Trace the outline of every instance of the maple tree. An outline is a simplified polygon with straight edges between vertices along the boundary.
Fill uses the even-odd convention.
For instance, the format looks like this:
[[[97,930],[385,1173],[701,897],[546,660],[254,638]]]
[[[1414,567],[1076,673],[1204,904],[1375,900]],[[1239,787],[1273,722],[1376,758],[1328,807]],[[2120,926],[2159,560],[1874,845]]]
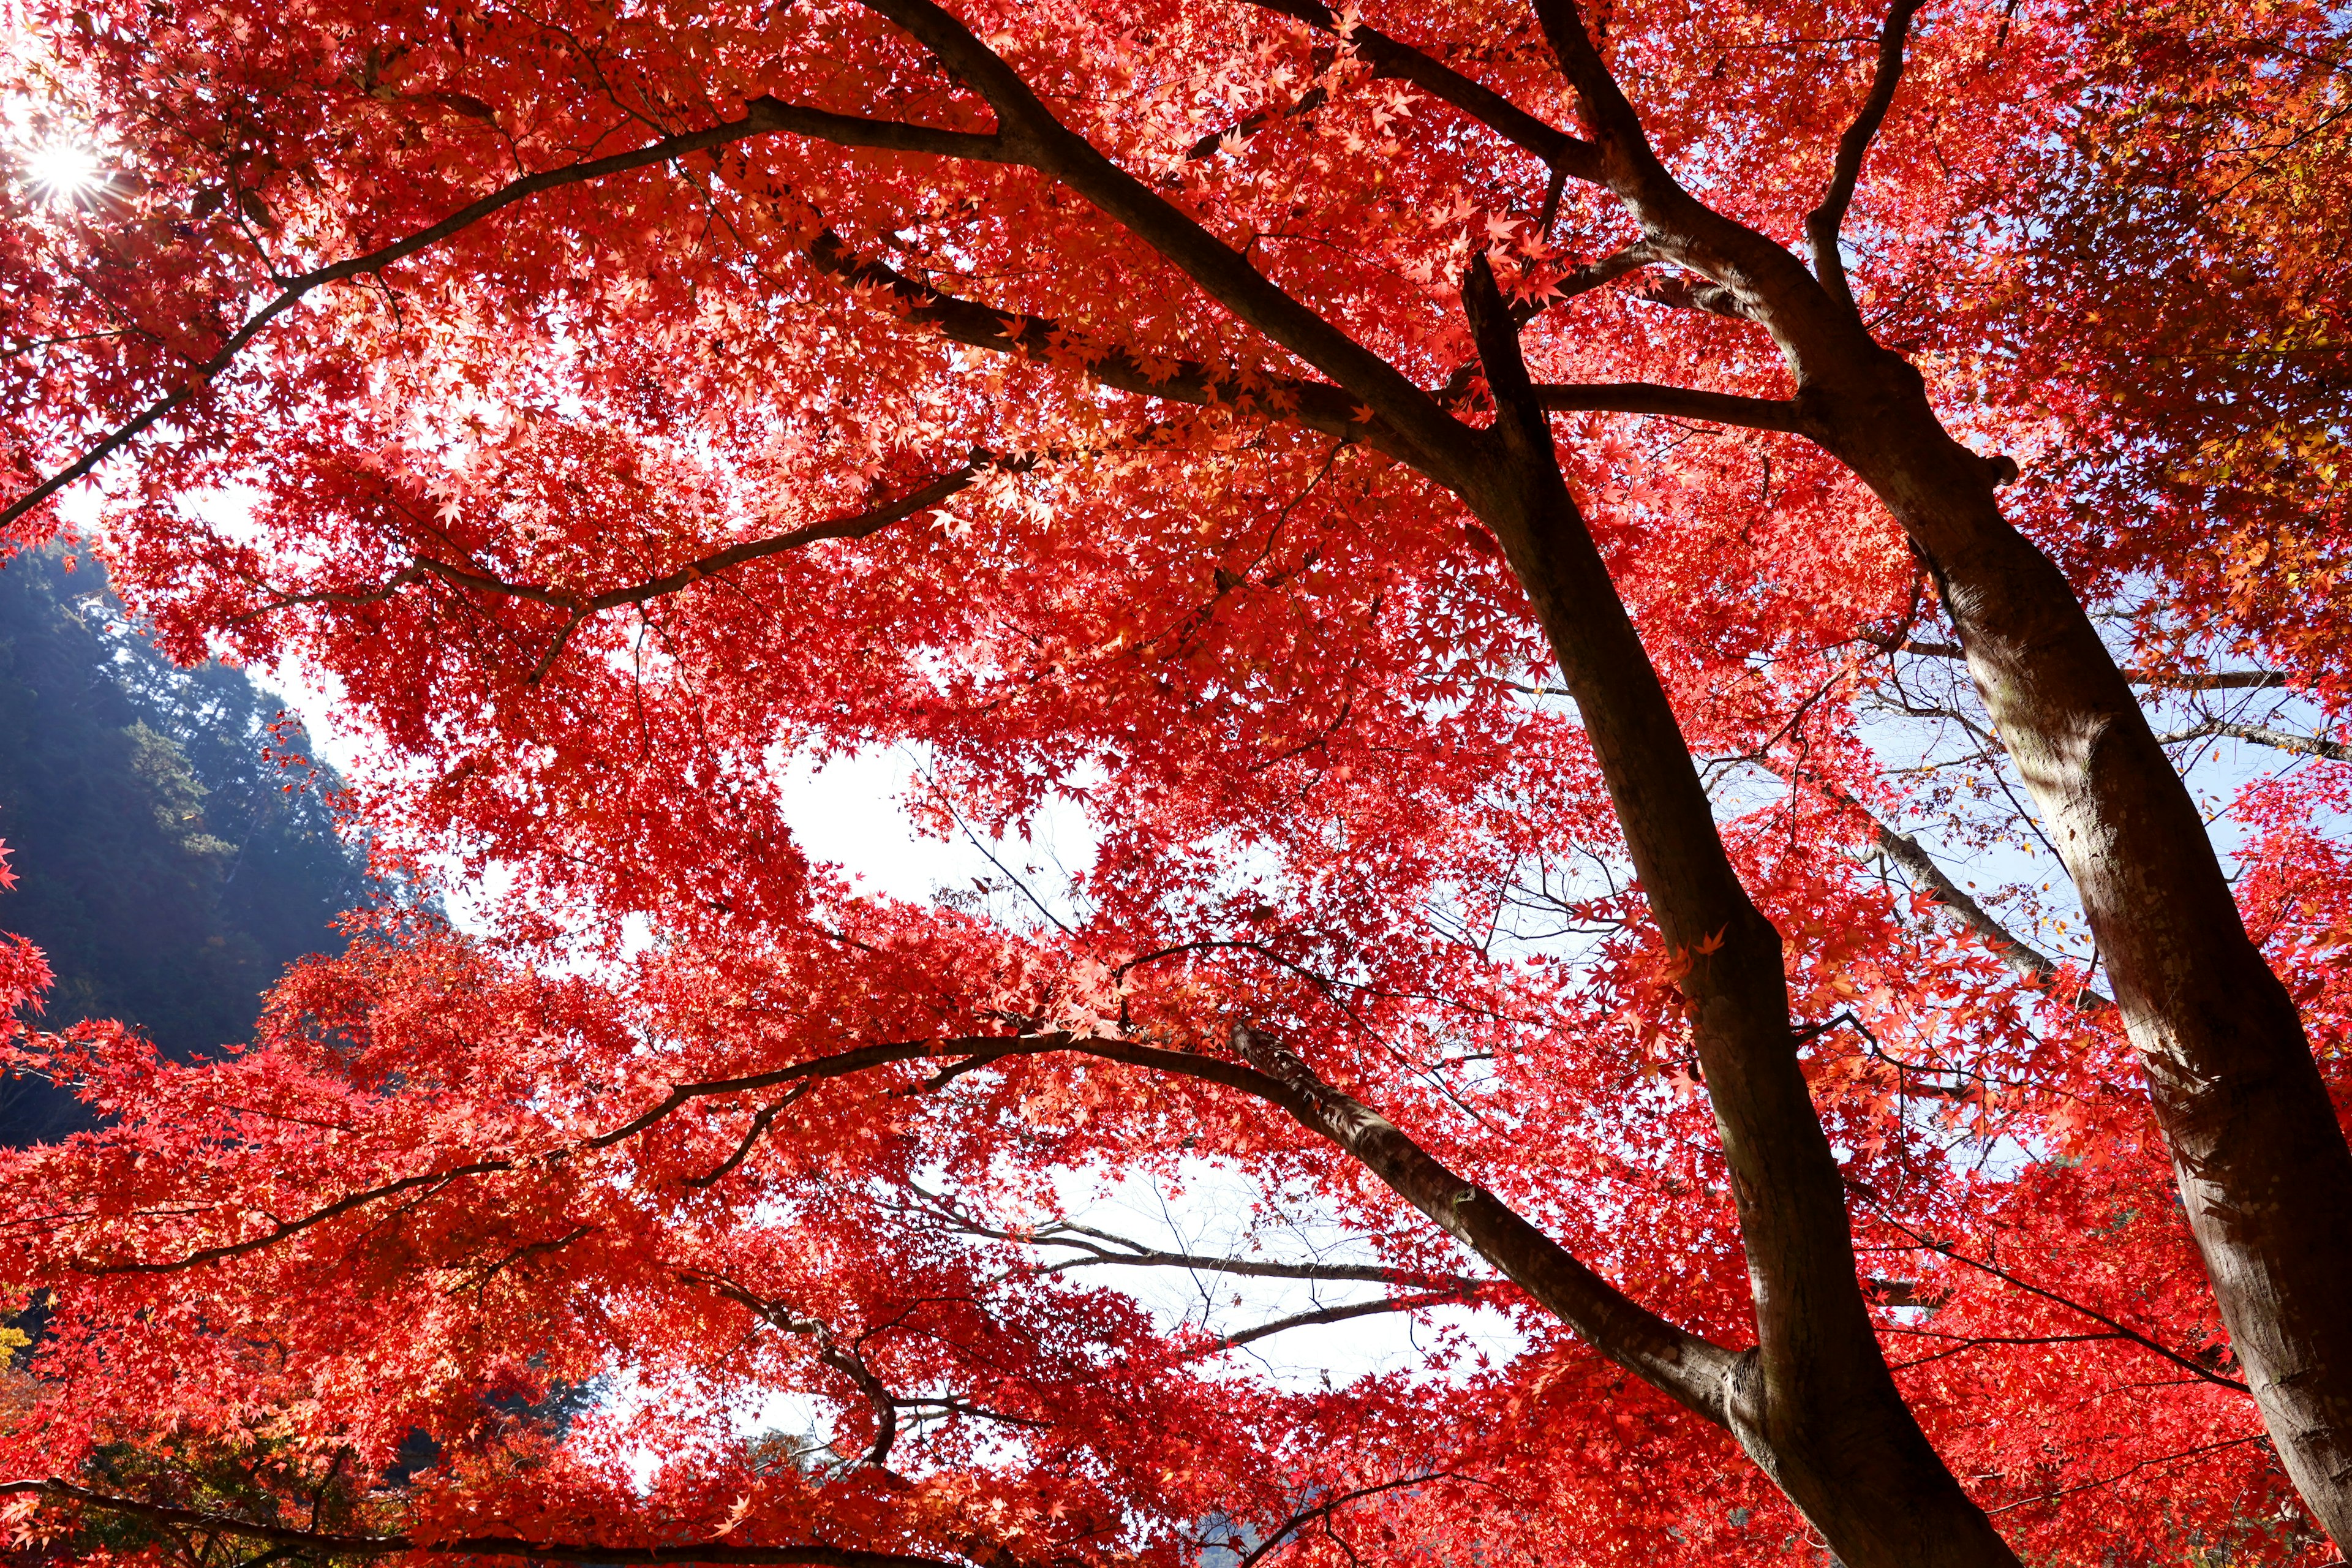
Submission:
[[[170,650],[310,660],[377,737],[356,792],[385,861],[508,879],[481,933],[387,912],[279,985],[249,1047],[191,1066],[96,1025],[10,1046],[111,1119],[104,1131],[11,1155],[5,1277],[47,1311],[0,1440],[26,1550],[782,1563],[869,1568],[1235,1558],[1786,1561],[1817,1542],[1848,1564],[2307,1557],[2352,1537],[2352,1163],[2343,1131],[2344,742],[2209,705],[2213,693],[2287,691],[2328,726],[2337,710],[2343,288],[2323,212],[2345,169],[2343,19],[2321,5],[1465,4],[1373,16],[1297,0],[1067,6],[308,4],[259,10],[154,2],[27,10],[10,40],[10,110],[28,139],[87,138],[107,178],[79,196],[19,178],[0,256],[16,532],[41,537],[73,483],[109,479],[98,547]],[[869,895],[793,840],[790,763],[896,743],[927,759],[917,813],[992,843],[1075,810],[1096,843],[1067,887],[914,905]],[[1970,893],[1903,824],[2016,786],[2095,941],[2096,973]],[[1507,1321],[1516,1351],[1440,1333],[1426,1367],[1301,1388],[1242,1371],[1239,1348],[1352,1312],[1461,1313]],[[1242,1171],[1264,1194],[1259,1251],[1199,1256],[1074,1220],[1072,1176],[1183,1185]],[[1165,1268],[1385,1290],[1242,1331],[1166,1320],[1082,1269]],[[2234,888],[2168,750],[2226,734],[2301,760],[2245,787]],[[782,1390],[816,1402],[822,1444],[746,1440],[739,1412]],[[1286,1252],[1276,1216],[1296,1199],[1356,1238],[1343,1262]],[[560,1435],[514,1411],[602,1376],[631,1388]],[[1974,737],[1912,763],[1888,714]],[[2209,704],[2160,738],[2141,700]]]

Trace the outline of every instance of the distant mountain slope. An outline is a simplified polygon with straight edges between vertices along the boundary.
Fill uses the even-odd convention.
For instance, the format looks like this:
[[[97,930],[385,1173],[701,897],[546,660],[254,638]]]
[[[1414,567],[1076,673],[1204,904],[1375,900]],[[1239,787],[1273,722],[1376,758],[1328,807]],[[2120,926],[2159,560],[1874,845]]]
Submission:
[[[361,855],[335,837],[328,811],[313,790],[284,791],[305,775],[281,773],[260,755],[279,704],[234,668],[176,668],[130,631],[94,563],[68,573],[57,549],[19,554],[0,570],[0,828],[20,883],[0,900],[0,927],[37,942],[58,976],[42,1020],[47,1026],[99,1016],[138,1025],[167,1052],[186,1058],[249,1034],[264,991],[291,960],[341,945],[329,921],[368,896]],[[0,1083],[0,1144],[49,1139],[83,1123],[79,1104],[42,1083]]]

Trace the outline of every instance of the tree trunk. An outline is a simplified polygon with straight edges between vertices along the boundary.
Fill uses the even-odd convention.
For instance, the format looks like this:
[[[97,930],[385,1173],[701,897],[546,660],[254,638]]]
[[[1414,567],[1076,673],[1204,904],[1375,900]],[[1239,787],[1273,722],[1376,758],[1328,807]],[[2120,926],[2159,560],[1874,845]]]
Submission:
[[[1733,1432],[1851,1568],[2014,1563],[2017,1559],[1928,1444],[1888,1372],[1858,1284],[1842,1174],[1811,1102],[1790,1016],[1780,936],[1747,896],[1728,859],[1673,709],[1562,478],[1549,426],[1530,390],[1506,310],[1482,259],[1465,294],[1499,409],[1482,481],[1465,499],[1498,537],[1539,618],[1598,756],[1633,864],[1665,942],[1691,963],[1681,984],[1731,1175],[1756,1304],[1758,1346],[1735,1377],[1729,1412]]]
[[[1884,500],[1929,564],[1999,737],[2015,759],[2084,903],[2130,1038],[2138,1050],[2196,1243],[2263,1418],[2291,1478],[2340,1550],[2352,1546],[2352,1156],[2294,1005],[2248,934],[2193,799],[2155,738],[2132,690],[2057,567],[1999,513],[1990,466],[1950,438],[1930,409],[1916,370],[1872,346],[1833,374],[1806,375],[1798,401],[1804,431],[1846,463]]]

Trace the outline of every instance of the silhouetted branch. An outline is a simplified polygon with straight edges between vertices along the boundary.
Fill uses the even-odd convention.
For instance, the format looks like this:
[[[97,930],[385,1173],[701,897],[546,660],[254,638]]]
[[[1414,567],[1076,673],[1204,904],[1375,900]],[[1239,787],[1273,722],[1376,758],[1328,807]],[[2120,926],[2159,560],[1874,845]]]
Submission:
[[[1290,1330],[1335,1323],[1363,1317],[1413,1310],[1444,1304],[1463,1304],[1475,1299],[1475,1290],[1449,1290],[1326,1308],[1293,1315],[1224,1337],[1198,1353],[1205,1355],[1223,1352]]]
[[[1408,80],[1539,158],[1555,170],[1594,184],[1601,180],[1598,149],[1523,110],[1498,93],[1465,77],[1426,54],[1359,21],[1345,39],[1379,76]],[[1250,4],[1293,17],[1337,37],[1339,18],[1317,0],[1246,0]]]
[[[810,1544],[757,1545],[721,1540],[653,1545],[560,1542],[497,1536],[426,1539],[400,1534],[371,1535],[341,1534],[248,1521],[231,1515],[105,1493],[58,1479],[0,1480],[0,1494],[36,1495],[70,1501],[154,1523],[202,1530],[328,1553],[382,1557],[410,1552],[529,1558],[551,1562],[621,1564],[774,1564],[814,1568],[962,1568],[955,1560]]]
[[[709,553],[662,575],[626,586],[591,595],[546,584],[510,581],[471,565],[420,556],[378,586],[364,589],[324,590],[278,598],[245,617],[314,604],[355,605],[381,602],[428,574],[462,588],[560,607],[571,612],[563,635],[540,663],[541,675],[572,629],[590,615],[639,604],[679,591],[737,566],[792,552],[823,541],[864,539],[941,504],[989,470],[1021,472],[1034,467],[1042,454],[1002,458],[977,448],[964,465],[934,477],[915,492],[865,512],[806,525],[778,535],[740,543]]]
[[[1916,892],[1949,911],[1961,924],[1979,936],[2008,968],[2044,987],[2059,983],[2064,976],[2056,960],[2022,940],[1956,883],[1916,839],[1895,829],[1850,793],[1832,784],[1760,756],[1750,760],[1790,783],[1803,782],[1841,808],[1860,816],[1870,825],[1873,845],[1893,864],[1902,870]],[[2074,1006],[2088,1014],[2115,1006],[2111,998],[2084,985],[2070,998]]]
[[[1831,181],[1820,205],[1806,218],[1806,228],[1816,276],[1830,294],[1851,309],[1854,304],[1840,248],[1840,229],[1855,192],[1866,153],[1889,110],[1903,74],[1908,30],[1922,0],[1894,0],[1882,29],[1873,81],[1862,110],[1841,139]]]
[[[1792,402],[1640,383],[1619,384],[1538,384],[1532,388],[1537,400],[1546,410],[1612,412],[1690,419],[1784,433],[1797,429],[1796,406]]]
[[[0,510],[0,531],[75,481],[203,391],[268,326],[310,293],[328,285],[381,271],[508,207],[548,191],[652,165],[743,140],[787,131],[848,144],[967,157],[981,156],[996,145],[994,138],[829,113],[763,98],[750,102],[741,120],[662,139],[640,149],[517,178],[437,222],[389,245],[288,279],[279,292],[246,319],[210,358],[187,368],[181,385],[112,430],[68,467]]]
[[[2219,734],[2283,750],[2339,761],[2352,761],[2352,745],[2321,737],[2305,736],[2261,725],[2216,719],[2157,737],[2160,743],[2170,744]]]

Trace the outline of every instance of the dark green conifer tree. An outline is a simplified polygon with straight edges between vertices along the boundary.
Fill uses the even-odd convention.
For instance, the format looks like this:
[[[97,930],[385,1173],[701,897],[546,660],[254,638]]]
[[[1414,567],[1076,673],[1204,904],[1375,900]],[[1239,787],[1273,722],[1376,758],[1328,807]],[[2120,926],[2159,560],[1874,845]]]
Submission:
[[[332,918],[370,898],[363,854],[337,836],[327,799],[332,774],[280,767],[265,752],[305,752],[300,728],[281,725],[281,704],[238,669],[214,663],[184,671],[158,654],[127,620],[98,566],[55,548],[20,552],[0,569],[0,834],[20,883],[0,904],[0,927],[37,942],[58,975],[41,1022],[48,1028],[92,1016],[134,1024],[168,1053],[184,1059],[249,1034],[264,992],[290,961],[340,945]],[[36,1079],[0,1082],[0,1143],[52,1139],[86,1123],[78,1101]]]

